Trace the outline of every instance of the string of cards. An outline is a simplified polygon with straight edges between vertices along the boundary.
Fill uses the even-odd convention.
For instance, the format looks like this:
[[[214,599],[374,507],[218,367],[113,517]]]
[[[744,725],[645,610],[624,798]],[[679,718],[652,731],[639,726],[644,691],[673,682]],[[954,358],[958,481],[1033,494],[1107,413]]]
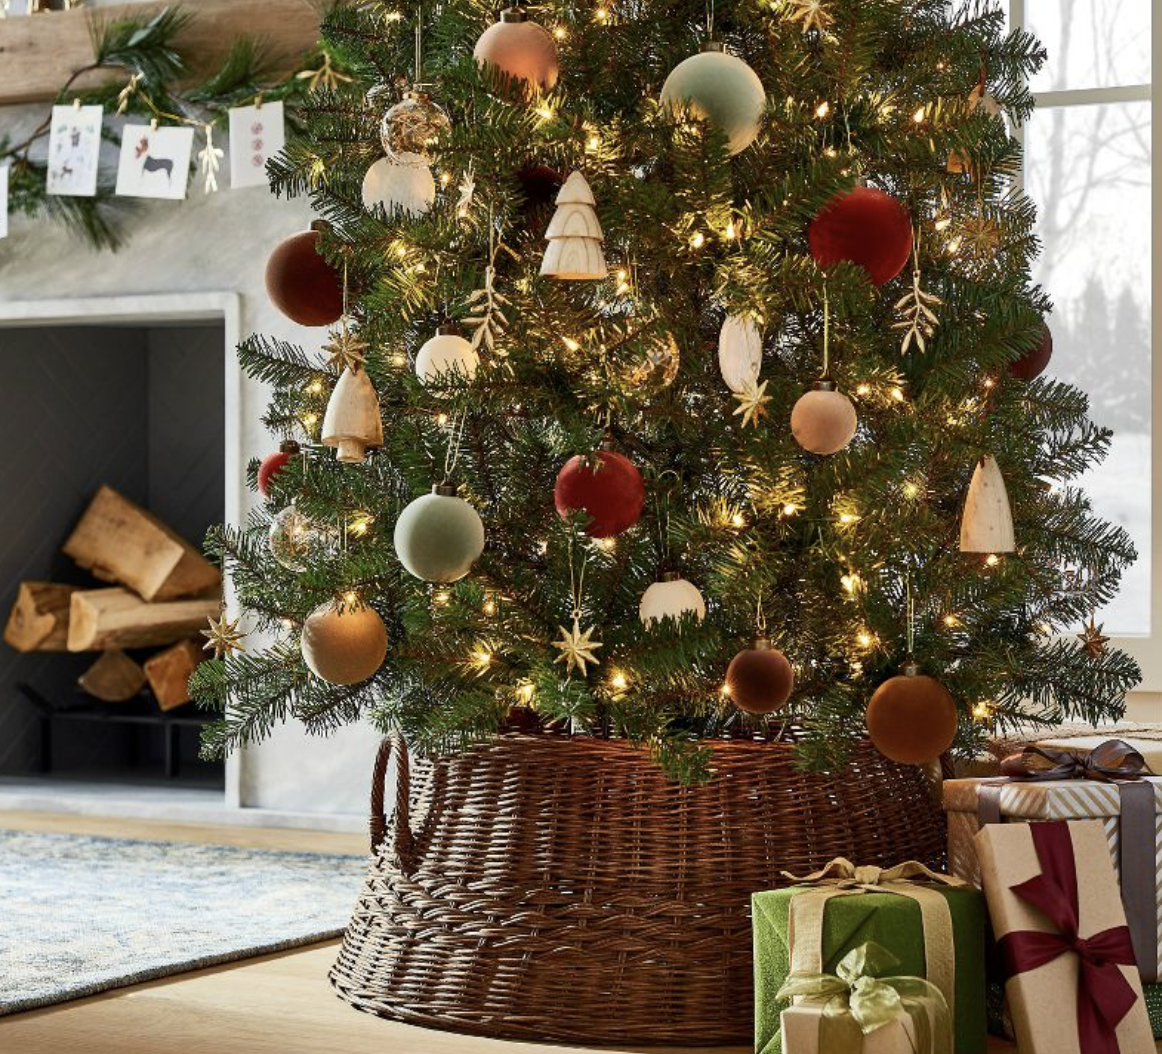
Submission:
[[[119,196],[182,200],[186,198],[196,132],[205,137],[197,159],[205,193],[217,192],[219,164],[224,152],[214,144],[212,125],[161,125],[155,122],[149,124],[127,123],[122,128],[115,192]],[[59,196],[96,197],[102,140],[103,107],[98,105],[54,105],[48,144],[46,193]],[[274,101],[229,109],[230,187],[234,189],[267,184],[265,163],[285,145],[284,104]],[[0,238],[8,236],[8,166],[0,166]]]

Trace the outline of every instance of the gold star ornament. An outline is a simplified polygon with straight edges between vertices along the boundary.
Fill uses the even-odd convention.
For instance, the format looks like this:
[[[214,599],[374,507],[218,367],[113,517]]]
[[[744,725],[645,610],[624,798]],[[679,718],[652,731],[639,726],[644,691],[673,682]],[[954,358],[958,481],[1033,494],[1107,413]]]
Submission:
[[[822,32],[830,27],[834,21],[834,17],[827,8],[823,0],[787,0],[784,7],[785,12],[784,17],[786,21],[800,24],[804,34],[812,29]]]
[[[1099,659],[1105,655],[1110,638],[1102,633],[1105,624],[1095,625],[1095,618],[1091,616],[1081,633],[1076,635],[1081,643],[1081,648],[1091,659]]]
[[[591,627],[582,632],[578,618],[574,617],[571,631],[560,625],[560,638],[552,643],[561,653],[555,661],[565,663],[567,675],[576,668],[584,677],[587,672],[587,664],[597,665],[600,661],[594,653],[602,647],[602,643],[591,639],[595,630]]]
[[[758,422],[767,412],[766,405],[772,398],[765,394],[768,382],[764,380],[761,384],[750,382],[743,391],[733,394],[740,404],[733,412],[733,416],[742,416],[742,427],[752,424],[757,427]]]
[[[369,344],[361,339],[357,334],[350,331],[344,318],[339,332],[332,331],[330,335],[331,339],[322,349],[329,355],[328,364],[339,372],[348,369],[355,371],[364,365]]]
[[[244,650],[241,641],[248,635],[239,631],[239,619],[230,620],[224,613],[218,619],[208,618],[209,629],[201,631],[201,635],[207,639],[207,643],[203,646],[204,650],[213,652],[216,658],[225,659]]]

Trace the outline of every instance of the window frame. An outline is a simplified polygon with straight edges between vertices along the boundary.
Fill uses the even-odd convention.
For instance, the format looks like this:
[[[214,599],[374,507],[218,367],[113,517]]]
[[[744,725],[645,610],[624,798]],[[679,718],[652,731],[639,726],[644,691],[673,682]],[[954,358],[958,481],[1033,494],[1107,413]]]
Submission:
[[[1114,103],[1151,102],[1151,163],[1152,251],[1150,339],[1151,361],[1151,444],[1150,629],[1146,634],[1114,637],[1111,644],[1136,658],[1142,671],[1142,680],[1136,692],[1162,692],[1162,328],[1157,323],[1155,308],[1162,298],[1162,268],[1156,265],[1162,258],[1162,224],[1159,217],[1162,204],[1162,180],[1153,177],[1154,161],[1162,144],[1162,131],[1153,119],[1153,74],[1162,55],[1162,12],[1154,10],[1151,21],[1151,83],[1039,92],[1033,93],[1037,110]],[[1008,0],[1009,27],[1020,28],[1026,27],[1026,0]],[[1015,132],[1023,146],[1024,130],[1019,127]],[[1136,572],[1132,566],[1126,574],[1132,575]]]

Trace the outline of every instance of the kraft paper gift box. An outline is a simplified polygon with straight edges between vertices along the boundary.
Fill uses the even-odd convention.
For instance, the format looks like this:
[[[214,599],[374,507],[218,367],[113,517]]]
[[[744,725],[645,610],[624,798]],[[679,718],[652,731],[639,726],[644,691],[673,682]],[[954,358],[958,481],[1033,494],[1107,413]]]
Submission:
[[[1144,777],[1133,781],[1103,782],[1093,779],[1052,780],[1035,782],[970,779],[945,781],[942,798],[947,817],[950,873],[977,886],[982,883],[974,842],[976,834],[985,821],[1020,824],[1048,820],[1094,820],[1100,823],[1120,886],[1142,980],[1151,984],[1159,979],[1159,967],[1162,962],[1162,777]]]
[[[857,1051],[861,1054],[930,1054],[929,1050],[919,1043],[911,1017],[905,1015],[861,1037],[860,1032],[854,1021],[848,1019],[848,1049]],[[788,1008],[780,1013],[784,1054],[837,1054],[833,1050],[820,1050],[820,1019],[824,1012],[822,1005],[802,1003]]]
[[[1098,820],[1025,824],[988,824],[974,837],[990,914],[1007,978],[1005,988],[1022,1054],[1151,1054],[1154,1044],[1132,946],[1102,825]]]
[[[926,937],[919,903],[900,892],[873,892],[851,887],[826,901],[822,919],[822,940],[817,954],[805,960],[795,955],[795,969],[834,973],[839,961],[856,947],[869,941],[881,945],[900,962],[893,974],[934,978],[927,968]],[[985,916],[984,901],[979,891],[966,885],[948,886],[933,882],[908,883],[945,903],[952,934],[942,952],[951,954],[953,973],[951,991],[944,993],[953,1016],[956,1054],[984,1054],[986,1047],[984,944]],[[789,1004],[776,996],[792,969],[792,944],[819,942],[792,930],[792,902],[796,897],[828,891],[825,885],[798,885],[752,895],[755,979],[755,1049],[758,1054],[783,1054],[780,1014]],[[873,885],[894,871],[883,872],[878,868],[854,868],[846,861],[835,861],[845,865]],[[885,890],[897,884],[889,880]]]

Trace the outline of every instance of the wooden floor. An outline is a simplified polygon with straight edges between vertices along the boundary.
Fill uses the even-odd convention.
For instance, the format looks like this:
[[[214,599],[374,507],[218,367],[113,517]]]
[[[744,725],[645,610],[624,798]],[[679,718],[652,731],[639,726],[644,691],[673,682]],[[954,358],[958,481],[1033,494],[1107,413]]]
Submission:
[[[485,1040],[387,1022],[356,1012],[334,996],[325,976],[338,942],[332,941],[302,949],[175,976],[36,1011],[0,1018],[0,1054],[372,1054],[584,1054],[577,1048]],[[0,828],[53,831],[326,852],[363,851],[364,838],[352,835],[303,831],[165,824],[153,821],[0,812]],[[750,1048],[700,1048],[707,1054],[742,1054]],[[1016,1054],[1012,1045],[996,1042],[989,1054]]]

